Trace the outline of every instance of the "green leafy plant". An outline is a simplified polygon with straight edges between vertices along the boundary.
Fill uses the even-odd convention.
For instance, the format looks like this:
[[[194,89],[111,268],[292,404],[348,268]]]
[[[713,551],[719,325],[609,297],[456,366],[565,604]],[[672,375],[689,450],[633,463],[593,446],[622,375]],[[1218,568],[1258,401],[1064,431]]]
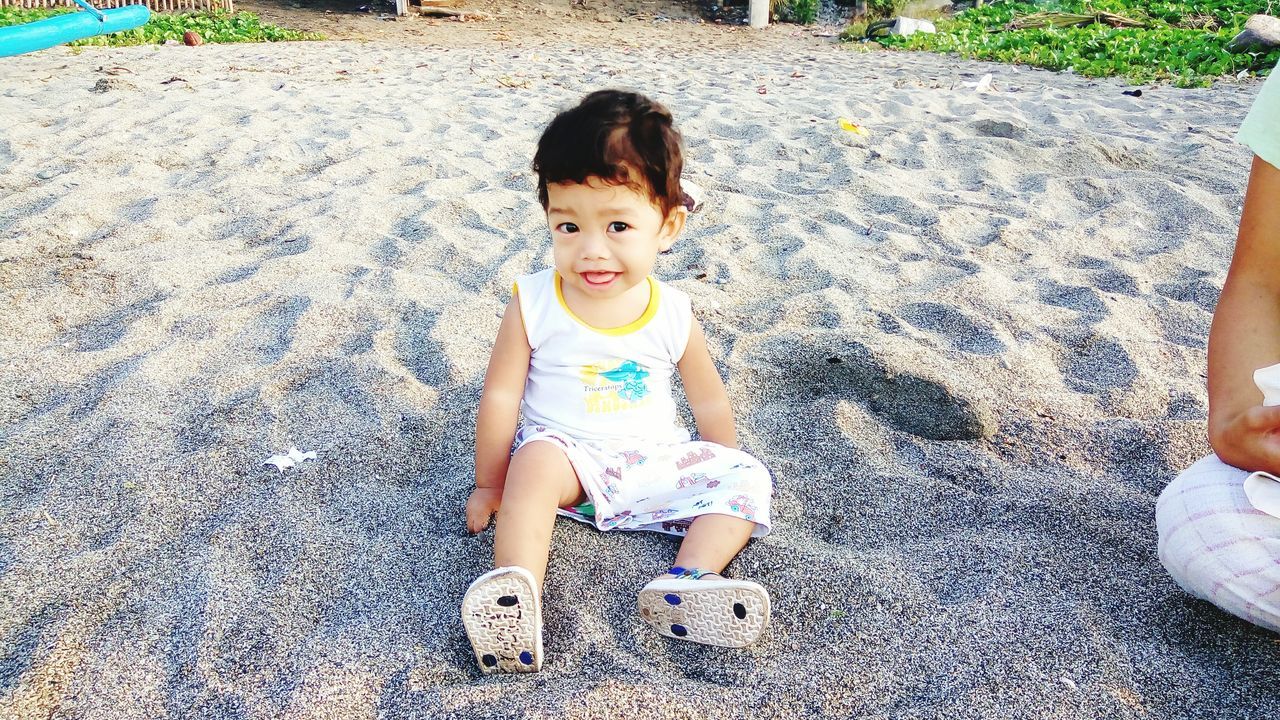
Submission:
[[[899,13],[906,4],[907,0],[867,0],[867,13],[869,18],[882,18],[894,16]]]
[[[1072,71],[1090,77],[1121,76],[1135,83],[1169,82],[1179,86],[1206,86],[1219,77],[1246,72],[1264,72],[1280,62],[1280,50],[1255,54],[1232,54],[1225,49],[1228,42],[1239,32],[1250,15],[1265,12],[1267,0],[1210,0],[1191,2],[1168,0],[1146,3],[1135,0],[1064,0],[1054,3],[1002,2],[968,10],[950,20],[938,21],[938,33],[878,38],[887,47],[959,54],[964,57]],[[1053,26],[1010,28],[1013,20],[1047,12],[1086,14],[1110,13],[1137,21],[1144,27],[1113,27],[1102,22],[1068,27]]]
[[[185,31],[196,31],[206,43],[223,43],[310,40],[323,39],[320,35],[302,32],[264,23],[253,13],[196,12],[177,14],[153,13],[149,21],[140,27],[130,30],[76,41],[72,46],[99,45],[121,46],[128,45],[163,44],[167,40],[182,41]],[[10,7],[0,7],[0,27],[32,22],[67,12],[76,12],[76,9],[25,9]]]
[[[772,5],[773,14],[781,21],[805,24],[811,24],[816,22],[819,5],[819,0],[776,0]]]

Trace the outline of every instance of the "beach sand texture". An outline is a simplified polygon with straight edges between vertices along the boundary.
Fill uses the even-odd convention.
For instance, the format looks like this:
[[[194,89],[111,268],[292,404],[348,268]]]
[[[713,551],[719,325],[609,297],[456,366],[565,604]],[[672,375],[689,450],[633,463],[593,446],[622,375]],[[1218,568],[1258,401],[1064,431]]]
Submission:
[[[0,718],[764,718],[1262,718],[1277,712],[1277,639],[1180,592],[1155,559],[1154,498],[1177,471],[1205,453],[1204,344],[1230,255],[1250,154],[1232,141],[1257,85],[1122,94],[1123,84],[932,56],[822,48],[796,53],[537,48],[410,48],[369,42],[56,51],[4,60],[0,85]],[[776,473],[775,534],[749,546],[729,570],[771,588],[775,619],[761,644],[738,652],[659,638],[634,613],[635,593],[673,557],[669,536],[607,534],[560,521],[546,591],[546,665],[538,676],[480,677],[457,614],[465,586],[488,567],[492,535],[466,536],[461,509],[471,485],[473,419],[489,349],[514,277],[547,266],[551,252],[528,164],[543,124],[590,89],[639,88],[671,106],[687,139],[688,176],[707,189],[707,203],[656,273],[691,295],[729,385],[743,443]],[[319,456],[281,474],[261,461],[293,445]],[[982,95],[963,85],[990,71],[1000,92]],[[839,116],[868,127],[867,137],[839,129]]]

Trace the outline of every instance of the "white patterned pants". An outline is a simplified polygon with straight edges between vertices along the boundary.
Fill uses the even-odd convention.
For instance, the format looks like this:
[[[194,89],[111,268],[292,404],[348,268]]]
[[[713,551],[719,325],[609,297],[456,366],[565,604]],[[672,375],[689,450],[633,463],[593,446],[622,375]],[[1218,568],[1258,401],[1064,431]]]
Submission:
[[[1252,506],[1244,493],[1243,482],[1249,473],[1224,463],[1215,455],[1208,455],[1183,472],[1161,493],[1156,505],[1159,558],[1178,585],[1194,596],[1207,600],[1224,610],[1257,625],[1280,633],[1280,519],[1263,513]]]

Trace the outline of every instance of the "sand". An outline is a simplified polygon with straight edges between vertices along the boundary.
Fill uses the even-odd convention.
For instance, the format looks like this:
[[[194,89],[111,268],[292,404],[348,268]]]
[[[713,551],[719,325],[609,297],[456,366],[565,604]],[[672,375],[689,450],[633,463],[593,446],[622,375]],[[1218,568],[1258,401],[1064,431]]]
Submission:
[[[1277,639],[1180,592],[1155,559],[1154,498],[1177,471],[1205,453],[1204,343],[1233,242],[1249,156],[1232,138],[1258,86],[1224,83],[1208,91],[1150,87],[1137,99],[1121,83],[923,55],[853,52],[837,47],[742,50],[541,46],[414,47],[379,42],[55,50],[3,61],[0,72],[0,718],[762,718],[1260,718],[1276,714]],[[457,607],[468,581],[488,567],[492,535],[466,536],[461,507],[471,485],[471,432],[488,351],[513,277],[547,266],[550,248],[528,165],[539,130],[552,114],[590,89],[636,87],[671,105],[687,137],[689,176],[707,190],[707,203],[656,273],[691,295],[734,399],[742,441],[776,473],[775,534],[748,546],[729,571],[767,584],[775,601],[773,624],[761,644],[740,652],[688,645],[656,636],[634,613],[635,592],[673,557],[674,539],[558,524],[546,593],[546,664],[538,676],[481,677],[464,638]],[[294,445],[319,457],[280,473],[261,461]],[[840,116],[869,128],[865,137],[839,129]],[[996,93],[966,87],[991,72]]]

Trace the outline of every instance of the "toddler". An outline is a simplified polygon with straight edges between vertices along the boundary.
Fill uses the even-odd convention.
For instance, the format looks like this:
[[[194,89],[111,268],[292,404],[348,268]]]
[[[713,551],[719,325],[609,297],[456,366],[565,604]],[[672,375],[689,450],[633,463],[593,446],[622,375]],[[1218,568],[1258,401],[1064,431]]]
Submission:
[[[609,530],[648,530],[684,537],[673,566],[643,587],[637,599],[641,618],[663,635],[711,645],[744,646],[757,639],[768,622],[771,600],[759,583],[723,578],[719,573],[753,536],[767,535],[772,485],[769,473],[756,459],[738,449],[728,398],[686,294],[651,277],[658,254],[671,247],[686,223],[680,181],[683,162],[680,137],[666,108],[637,93],[606,90],[589,94],[579,105],[556,116],[543,133],[532,164],[553,241],[554,267],[518,278],[495,340],[478,412],[476,434],[476,487],[465,505],[468,529],[480,533],[496,511],[495,569],[474,580],[462,601],[462,619],[483,672],[538,671],[542,662],[541,592],[556,513]],[[697,424],[698,442],[679,426],[672,390],[672,372],[678,371]]]

